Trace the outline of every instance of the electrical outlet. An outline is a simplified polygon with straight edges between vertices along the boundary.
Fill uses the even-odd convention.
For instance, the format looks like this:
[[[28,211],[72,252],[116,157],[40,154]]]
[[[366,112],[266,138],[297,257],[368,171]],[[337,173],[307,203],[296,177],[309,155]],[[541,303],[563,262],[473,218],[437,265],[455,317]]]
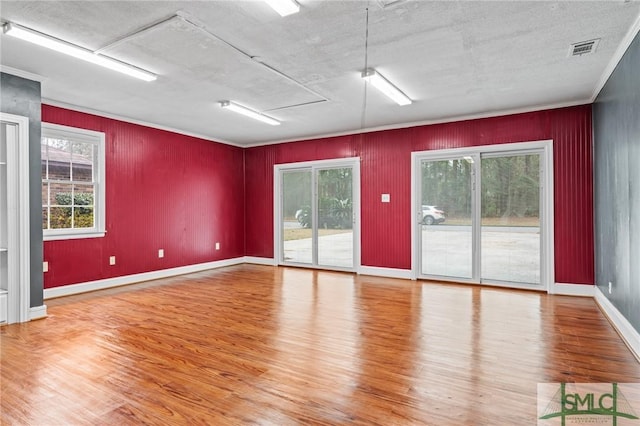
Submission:
[[[608,283],[608,293],[611,294],[612,292],[612,283],[610,280]]]
[[[158,252],[158,256],[159,258],[163,258],[164,256],[164,251],[163,249],[159,249]]]
[[[45,261],[43,263],[43,272],[48,272],[48,263],[49,262]]]
[[[114,256],[110,256],[109,259],[109,264],[111,265],[115,265],[116,263],[116,257]]]
[[[220,243],[218,242],[215,243],[215,248],[216,250],[220,250]]]

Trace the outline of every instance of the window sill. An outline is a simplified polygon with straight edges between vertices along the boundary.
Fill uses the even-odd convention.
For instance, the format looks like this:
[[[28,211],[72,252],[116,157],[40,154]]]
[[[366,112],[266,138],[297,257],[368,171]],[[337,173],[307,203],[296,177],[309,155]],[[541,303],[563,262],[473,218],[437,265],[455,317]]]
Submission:
[[[106,232],[104,231],[94,231],[90,232],[83,233],[79,232],[75,233],[57,234],[43,234],[43,241],[65,240],[76,239],[101,238],[105,236]]]

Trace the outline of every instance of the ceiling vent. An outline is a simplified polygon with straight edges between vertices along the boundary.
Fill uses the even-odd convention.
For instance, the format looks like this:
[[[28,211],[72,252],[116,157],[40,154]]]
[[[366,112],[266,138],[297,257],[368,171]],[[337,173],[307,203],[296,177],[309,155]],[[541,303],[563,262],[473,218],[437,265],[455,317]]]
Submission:
[[[593,40],[585,41],[572,44],[569,51],[569,56],[581,56],[593,54],[595,52],[600,40],[601,39],[595,39]]]

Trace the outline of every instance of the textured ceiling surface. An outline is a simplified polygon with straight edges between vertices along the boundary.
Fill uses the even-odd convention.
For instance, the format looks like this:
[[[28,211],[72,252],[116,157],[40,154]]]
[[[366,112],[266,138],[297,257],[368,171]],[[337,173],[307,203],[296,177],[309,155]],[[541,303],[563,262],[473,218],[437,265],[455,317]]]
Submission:
[[[0,37],[0,64],[7,69],[15,69],[41,76],[44,101],[118,117],[238,145],[262,144],[379,128],[402,127],[409,124],[453,120],[465,117],[590,102],[605,72],[640,14],[639,1],[400,1],[385,7],[381,1],[321,1],[299,0],[301,11],[282,18],[263,1],[1,1],[0,20],[22,25],[158,74],[157,81],[143,82],[4,35]],[[359,78],[365,67],[373,67],[402,89],[414,102],[407,106],[397,106]],[[220,108],[218,101],[232,100],[283,121],[280,126],[270,126]],[[593,39],[601,39],[594,54],[577,57],[569,56],[570,44]]]

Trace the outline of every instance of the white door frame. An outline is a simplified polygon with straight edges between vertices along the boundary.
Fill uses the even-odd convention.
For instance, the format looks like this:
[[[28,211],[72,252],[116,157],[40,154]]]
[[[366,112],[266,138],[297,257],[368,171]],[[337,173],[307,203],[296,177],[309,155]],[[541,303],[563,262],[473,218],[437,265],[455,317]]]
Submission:
[[[420,187],[419,183],[420,175],[420,162],[424,159],[433,159],[470,156],[475,159],[484,154],[495,154],[500,153],[515,154],[519,151],[529,151],[536,150],[540,151],[543,173],[540,178],[541,204],[541,254],[540,258],[541,266],[540,285],[533,286],[521,285],[513,286],[517,288],[529,288],[553,292],[555,282],[554,265],[554,189],[553,166],[553,140],[548,140],[480,146],[440,150],[412,152],[411,172],[411,277],[414,281],[421,275],[419,270],[420,262],[420,241],[417,237],[419,221],[416,217],[421,216]],[[480,211],[474,211],[473,215],[477,223],[480,216]],[[457,279],[453,281],[461,282],[474,282],[478,281],[476,276],[476,280],[469,280]],[[479,198],[481,192],[477,189],[475,199]],[[480,184],[480,177],[476,178],[476,185]],[[478,262],[474,252],[474,264]],[[481,232],[477,228],[474,232]],[[475,251],[479,247],[473,247]]]
[[[353,211],[353,268],[334,268],[323,265],[303,264],[294,264],[297,266],[319,269],[328,269],[354,272],[359,273],[361,266],[360,213],[360,157],[349,157],[347,158],[342,158],[279,164],[274,165],[274,187],[273,191],[274,197],[274,259],[276,265],[288,265],[282,260],[283,254],[282,227],[281,217],[282,213],[282,172],[286,171],[306,169],[311,168],[313,174],[318,169],[347,167],[351,167],[353,171],[352,201]]]
[[[17,126],[13,138],[7,137],[7,165],[8,245],[9,251],[8,274],[8,302],[7,323],[25,322],[30,320],[30,275],[29,186],[29,118],[6,113],[0,113],[0,121]]]

